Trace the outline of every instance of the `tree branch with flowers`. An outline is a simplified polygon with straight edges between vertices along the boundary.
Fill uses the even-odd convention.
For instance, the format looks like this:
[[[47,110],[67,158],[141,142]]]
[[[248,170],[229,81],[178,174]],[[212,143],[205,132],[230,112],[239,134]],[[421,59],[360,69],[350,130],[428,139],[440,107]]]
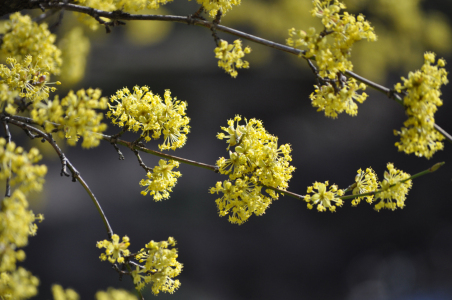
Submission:
[[[110,262],[121,278],[125,275],[132,278],[139,298],[144,299],[141,290],[149,284],[153,293],[174,292],[182,285],[177,278],[184,266],[177,259],[176,240],[172,237],[160,242],[150,241],[141,250],[130,252],[130,238],[115,234],[101,206],[102,196],[98,199],[54,138],[58,136],[71,146],[76,146],[80,140],[83,148],[97,147],[104,141],[111,144],[121,159],[125,159],[119,146],[130,149],[147,175],[139,183],[143,188],[141,195],[150,195],[156,202],[168,199],[182,174],[177,169],[181,163],[227,175],[207,191],[220,196],[215,200],[220,216],[227,216],[230,223],[243,224],[253,215],[262,216],[273,201],[284,195],[305,201],[308,209],[334,212],[348,201],[355,207],[363,200],[374,205],[374,210],[404,208],[414,179],[435,171],[445,163],[441,162],[412,176],[389,163],[380,181],[372,168],[359,169],[348,187],[316,181],[308,187],[305,196],[289,191],[289,182],[295,169],[291,164],[293,150],[290,144],[278,144],[278,139],[264,128],[263,121],[238,115],[228,121],[216,138],[227,141],[226,157],[221,157],[212,165],[168,154],[163,151],[179,149],[186,144],[190,130],[190,119],[187,115],[188,102],[179,100],[167,89],[161,98],[147,86],[118,89],[115,95],[103,97],[99,89],[83,89],[69,92],[63,99],[51,95],[64,80],[51,82],[51,77],[60,74],[65,63],[45,20],[52,14],[60,14],[59,23],[65,20],[63,13],[74,12],[82,22],[94,29],[104,26],[108,34],[117,26],[127,26],[127,22],[137,20],[176,22],[205,27],[211,31],[216,47],[213,51],[219,67],[235,79],[240,69],[249,68],[251,64],[243,58],[252,52],[239,38],[231,44],[219,37],[219,32],[234,35],[242,39],[298,56],[306,61],[316,82],[310,98],[312,106],[327,117],[337,118],[342,112],[356,117],[359,105],[367,99],[366,88],[371,87],[397,102],[403,107],[408,118],[401,129],[393,131],[401,139],[395,145],[399,151],[429,159],[438,151],[444,149],[444,141],[452,142],[452,137],[436,123],[435,113],[442,104],[440,87],[448,83],[445,59],[437,59],[433,52],[425,52],[422,69],[410,73],[391,88],[385,87],[353,72],[351,58],[353,45],[359,41],[378,42],[374,29],[364,16],[349,14],[344,4],[337,0],[314,0],[311,15],[321,20],[324,29],[319,32],[313,27],[304,30],[288,28],[287,46],[219,24],[229,11],[240,4],[240,0],[197,0],[200,7],[194,14],[187,16],[132,14],[143,9],[156,9],[170,1],[165,0],[103,1],[92,0],[62,1],[23,0],[16,2],[6,1],[0,5],[0,13],[10,14],[1,39],[1,53],[7,59],[0,66],[0,97],[2,108],[1,117],[5,139],[0,139],[1,178],[6,187],[0,214],[0,299],[27,299],[37,294],[38,278],[17,264],[25,259],[25,253],[21,248],[28,244],[28,237],[37,233],[36,221],[44,220],[43,215],[35,215],[29,208],[27,195],[42,190],[47,169],[46,165],[37,165],[42,156],[35,147],[27,151],[13,142],[17,137],[10,133],[9,126],[19,127],[31,140],[37,138],[51,145],[61,161],[61,174],[81,184],[91,199],[104,223],[108,239],[97,241],[101,260]],[[55,299],[77,299],[75,291],[55,285],[52,289]],[[98,300],[115,294],[120,299],[137,299],[129,292],[111,289],[96,295]],[[122,129],[115,135],[106,135],[107,124],[103,122],[105,116]],[[148,167],[141,157],[142,153],[160,157],[158,166]],[[17,11],[24,9],[43,10],[38,24],[28,15]],[[140,134],[138,139],[128,141],[121,138],[128,131]],[[148,148],[145,144],[161,138],[158,151]],[[82,43],[83,39],[74,31],[75,39]]]

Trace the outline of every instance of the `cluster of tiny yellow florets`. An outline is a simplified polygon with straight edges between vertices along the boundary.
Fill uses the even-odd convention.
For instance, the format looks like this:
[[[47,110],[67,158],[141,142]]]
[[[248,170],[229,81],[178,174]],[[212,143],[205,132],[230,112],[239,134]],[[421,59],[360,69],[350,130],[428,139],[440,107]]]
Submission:
[[[403,103],[406,108],[406,112],[409,118],[404,123],[404,127],[399,131],[394,131],[395,135],[400,135],[400,141],[395,144],[399,150],[408,153],[414,153],[418,156],[424,156],[429,159],[437,150],[442,150],[444,146],[442,141],[445,137],[434,129],[435,122],[434,115],[437,110],[437,107],[442,105],[440,86],[448,83],[447,73],[444,67],[446,63],[444,59],[438,59],[437,64],[433,65],[435,62],[435,54],[430,52],[424,53],[424,64],[421,69],[415,72],[410,72],[407,78],[402,77],[403,84],[397,83],[395,87],[396,91],[404,94]]]
[[[385,171],[384,176],[384,180],[379,183],[381,187],[381,191],[375,196],[381,199],[381,201],[375,205],[374,209],[378,211],[383,208],[388,209],[395,210],[397,207],[402,208],[405,206],[406,195],[412,186],[412,180],[407,180],[410,176],[410,175],[400,170],[396,169],[392,163],[387,164],[388,171]]]
[[[161,159],[158,166],[154,167],[153,171],[147,173],[147,179],[143,179],[140,181],[140,185],[146,187],[146,189],[140,193],[143,195],[147,195],[148,193],[153,196],[154,200],[158,201],[169,198],[169,192],[172,192],[172,187],[176,186],[177,180],[181,175],[181,173],[177,171],[172,171],[173,168],[178,168],[179,164],[177,161],[171,160],[168,163],[165,159]]]
[[[77,3],[84,6],[96,9],[110,12],[120,10],[128,12],[134,12],[145,9],[156,9],[160,7],[160,5],[164,5],[174,0],[76,0]],[[85,14],[78,14],[79,20],[86,24],[93,30],[99,29],[99,22],[91,17]],[[103,18],[105,21],[109,21],[109,19]]]
[[[147,244],[136,256],[136,258],[140,263],[144,263],[144,266],[137,266],[132,274],[136,288],[139,290],[143,289],[145,285],[152,282],[152,292],[156,295],[160,292],[167,292],[172,293],[182,285],[179,280],[172,279],[181,273],[183,265],[177,261],[178,253],[176,248],[168,249],[169,246],[175,247],[176,243],[175,238],[169,237],[167,241],[156,242],[152,241]]]
[[[56,300],[79,300],[80,298],[78,294],[74,290],[69,288],[65,290],[61,285],[55,284],[53,285],[52,286],[52,291],[53,299]]]
[[[356,187],[352,190],[353,195],[363,194],[376,191],[378,188],[377,176],[372,168],[368,168],[364,171],[360,169],[356,172],[358,173],[355,177]],[[360,203],[362,199],[366,198],[366,202],[372,203],[374,195],[366,195],[368,196],[358,197],[352,200],[352,205],[355,206]]]
[[[5,23],[5,33],[1,47],[1,51],[5,56],[14,58],[20,63],[29,55],[36,57],[40,56],[36,67],[49,70],[52,74],[59,74],[61,65],[62,65],[61,52],[54,44],[56,38],[47,28],[48,24],[44,23],[39,25],[31,20],[30,16],[27,15],[23,16],[19,12],[11,15],[9,21]]]
[[[8,58],[7,63],[11,66],[9,67],[0,63],[0,76],[1,78],[0,83],[8,84],[8,90],[19,92],[19,96],[26,98],[34,103],[35,103],[48,98],[50,92],[54,92],[57,88],[48,86],[48,82],[49,74],[46,70],[39,67],[38,62],[42,59],[39,57],[33,62],[33,56],[26,56],[23,62],[17,62],[17,60],[13,58]],[[11,106],[10,110],[12,114],[16,113],[15,108]],[[61,84],[58,81],[57,84]]]
[[[365,39],[369,41],[375,41],[377,38],[369,22],[364,19],[364,16],[360,15],[356,17],[346,12],[339,14],[340,10],[345,8],[345,5],[337,0],[332,1],[328,0],[323,1],[317,0],[313,0],[314,8],[312,11],[312,16],[321,18],[325,29],[318,34],[313,26],[306,32],[302,30],[289,29],[289,38],[286,40],[288,45],[304,50],[304,57],[309,58],[315,58],[318,70],[318,75],[323,79],[320,86],[316,86],[316,91],[311,96],[314,106],[325,111],[326,116],[336,117],[338,113],[345,111],[351,115],[357,115],[357,105],[353,100],[362,103],[368,96],[364,93],[360,96],[356,91],[366,89],[364,84],[358,85],[353,79],[347,80],[343,74],[347,70],[351,71],[354,67],[350,59],[352,47],[355,42]]]
[[[62,52],[62,56],[64,63],[62,67],[60,76],[64,79],[65,84],[71,85],[76,83],[80,81],[85,74],[85,70],[86,66],[87,58],[90,48],[90,42],[88,37],[84,36],[82,27],[75,27],[68,32],[58,44],[58,45]]]
[[[171,92],[166,89],[163,102],[160,96],[152,93],[147,86],[140,87],[135,86],[132,93],[126,88],[117,91],[115,95],[110,98],[113,104],[109,104],[110,111],[106,115],[112,119],[112,123],[126,128],[130,131],[142,131],[141,135],[147,142],[153,138],[158,139],[163,132],[164,137],[164,142],[158,146],[162,150],[166,150],[180,148],[185,145],[190,126],[188,125],[190,120],[185,113],[187,105],[186,101],[180,101],[175,98],[171,99]]]
[[[101,253],[100,259],[103,261],[107,260],[111,263],[116,263],[114,262],[123,263],[124,261],[124,256],[128,256],[131,252],[127,249],[130,244],[129,239],[126,235],[122,238],[122,242],[119,242],[120,239],[118,235],[114,234],[111,239],[111,241],[105,240],[98,242],[96,246],[100,249],[105,248],[105,253]]]
[[[238,73],[235,69],[245,68],[249,68],[249,63],[241,59],[252,51],[250,47],[245,47],[245,49],[242,49],[242,44],[240,40],[236,40],[231,44],[224,40],[220,40],[219,46],[214,49],[215,57],[219,59],[218,64],[219,67],[224,69],[230,75],[235,78]]]
[[[216,16],[218,11],[222,11],[221,12],[224,16],[226,12],[232,9],[233,6],[239,5],[241,4],[241,0],[197,0],[197,2],[203,6],[205,10],[206,11],[210,13],[208,14],[212,17]]]
[[[364,92],[358,95],[357,90],[366,90],[366,85],[362,83],[358,84],[355,79],[350,79],[341,87],[334,87],[329,83],[319,86],[315,85],[315,91],[310,96],[313,106],[318,108],[318,111],[324,111],[326,116],[336,118],[338,114],[344,111],[351,116],[356,116],[358,107],[355,101],[362,103],[365,101],[368,95]]]
[[[343,201],[339,198],[336,197],[344,195],[344,191],[340,189],[339,190],[337,185],[331,185],[328,191],[327,187],[329,184],[327,180],[325,183],[316,182],[311,186],[307,187],[307,193],[313,193],[313,195],[306,195],[304,199],[307,203],[307,208],[312,209],[314,205],[317,205],[317,210],[320,212],[326,211],[327,208],[332,212],[336,211],[336,206],[343,206]],[[317,192],[316,192],[312,189],[317,189]]]
[[[130,292],[122,289],[115,289],[110,287],[105,291],[100,291],[96,292],[95,297],[96,300],[138,300],[136,296]],[[80,298],[77,292],[70,288],[64,289],[61,285],[55,284],[52,287],[52,294],[54,300],[79,300]]]
[[[27,153],[21,147],[17,147],[13,142],[7,143],[5,139],[0,138],[0,180],[10,179],[9,183],[13,191],[10,197],[5,197],[2,201],[0,212],[0,295],[6,299],[22,299],[29,298],[36,295],[39,280],[26,270],[21,267],[17,268],[16,263],[25,260],[25,252],[20,249],[28,244],[28,236],[36,234],[37,229],[36,220],[43,220],[43,216],[34,214],[28,207],[28,202],[26,198],[27,193],[40,191],[44,182],[44,177],[48,168],[44,165],[34,165],[41,157],[37,149],[33,148]]]
[[[229,179],[223,182],[217,182],[216,186],[210,189],[210,193],[223,193],[222,197],[216,200],[220,216],[229,215],[229,221],[233,223],[242,224],[253,214],[262,215],[274,199],[278,199],[278,194],[272,189],[265,190],[269,196],[262,194],[262,188],[271,187],[285,190],[295,168],[288,163],[292,160],[290,153],[292,148],[288,144],[277,146],[277,137],[270,135],[263,126],[261,121],[255,119],[245,120],[246,125],[239,125],[241,117],[237,116],[228,122],[229,127],[221,127],[227,134],[219,133],[216,138],[223,139],[228,139],[229,160],[222,157],[216,162],[221,174],[229,174]],[[235,147],[234,152],[230,147]]]
[[[96,300],[138,300],[138,299],[135,295],[128,291],[121,289],[108,288],[107,291],[98,291],[95,296]]]

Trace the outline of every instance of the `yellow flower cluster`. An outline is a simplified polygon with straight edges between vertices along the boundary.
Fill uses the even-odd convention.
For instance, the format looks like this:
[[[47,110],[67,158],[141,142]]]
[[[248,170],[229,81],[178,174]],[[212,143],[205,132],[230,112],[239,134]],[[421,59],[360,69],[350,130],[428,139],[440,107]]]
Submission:
[[[79,4],[88,7],[109,12],[113,11],[120,10],[128,12],[134,12],[145,9],[156,9],[160,7],[160,5],[164,5],[174,0],[75,0]],[[99,29],[99,24],[97,20],[93,19],[92,17],[85,14],[78,14],[80,20],[87,25],[93,30]],[[107,21],[110,19],[101,18]]]
[[[178,168],[180,164],[176,161],[170,159],[169,164],[165,159],[161,159],[158,166],[154,167],[153,172],[147,172],[147,179],[142,179],[139,184],[146,187],[146,189],[140,193],[143,195],[147,195],[148,194],[153,195],[154,200],[158,201],[169,198],[169,192],[172,192],[172,187],[176,186],[177,180],[181,175],[181,173],[176,171],[172,171],[173,168]]]
[[[435,54],[430,52],[424,53],[424,64],[421,69],[415,72],[410,72],[407,78],[402,77],[403,84],[397,83],[395,86],[396,91],[404,94],[403,102],[408,116],[408,120],[404,122],[404,127],[399,131],[394,131],[394,134],[400,136],[400,141],[395,144],[399,150],[408,154],[413,153],[418,156],[424,156],[429,159],[437,150],[442,150],[444,146],[442,141],[445,137],[434,129],[435,120],[434,115],[437,110],[437,107],[442,105],[440,86],[448,83],[447,73],[444,67],[446,63],[444,59],[438,59],[437,64],[433,65],[435,62]]]
[[[358,85],[354,79],[347,80],[343,74],[347,70],[351,71],[354,67],[350,59],[352,47],[355,42],[365,39],[369,41],[376,41],[377,38],[369,22],[361,14],[357,17],[346,12],[339,14],[340,10],[345,8],[344,4],[337,0],[313,0],[314,8],[312,11],[312,16],[321,18],[325,29],[318,34],[313,26],[306,32],[302,30],[289,29],[289,37],[287,40],[287,44],[305,51],[304,57],[309,59],[314,58],[317,65],[319,76],[323,78],[320,86],[316,86],[315,93],[311,94],[311,100],[313,100],[313,106],[319,107],[319,111],[324,109],[326,116],[336,117],[338,113],[345,112],[353,116],[357,114],[357,106],[353,100],[362,103],[368,96],[364,93],[360,96],[356,91],[365,89],[365,84]]]
[[[10,184],[13,186],[17,186],[23,193],[27,193],[31,191],[41,191],[44,181],[44,177],[47,172],[47,168],[46,165],[35,165],[41,158],[39,151],[35,148],[30,149],[30,150],[27,154],[22,147],[16,147],[15,142],[6,143],[5,138],[0,138],[0,162],[1,166],[0,175],[0,180],[4,180],[7,178],[11,177]]]
[[[249,68],[249,62],[242,60],[243,57],[251,52],[251,48],[247,46],[243,50],[241,41],[237,39],[231,44],[224,40],[220,40],[220,45],[214,49],[215,57],[219,59],[218,66],[223,69],[234,78],[236,77],[238,73],[235,69],[245,68]]]
[[[103,118],[103,114],[96,111],[96,109],[106,109],[108,100],[106,97],[101,97],[101,91],[98,89],[90,89],[86,90],[82,89],[75,93],[71,91],[60,101],[57,96],[53,101],[48,100],[44,103],[40,103],[30,112],[33,119],[40,124],[44,124],[46,131],[51,132],[55,127],[51,122],[57,123],[64,128],[65,136],[68,140],[68,145],[75,145],[79,137],[83,137],[82,147],[89,148],[98,146],[101,138],[100,134],[106,130],[107,125],[101,122]],[[59,133],[63,136],[63,131]]]
[[[54,92],[56,88],[47,86],[49,74],[46,70],[40,68],[38,64],[41,59],[39,56],[33,65],[33,60],[32,56],[26,56],[22,63],[13,58],[8,58],[7,63],[11,66],[10,68],[0,63],[0,76],[1,78],[0,83],[7,84],[10,91],[19,92],[19,97],[24,97],[35,103],[48,98],[50,91]],[[10,105],[9,111],[14,115],[16,112],[15,108]]]
[[[317,210],[320,212],[326,211],[327,208],[332,212],[336,211],[336,206],[343,206],[343,201],[336,196],[342,196],[344,193],[344,191],[340,189],[339,190],[337,185],[331,185],[328,192],[327,187],[329,184],[327,180],[325,183],[315,182],[313,186],[309,186],[306,193],[313,193],[313,195],[306,195],[304,199],[307,203],[307,208],[312,209],[314,205],[317,205]],[[317,192],[313,191],[313,189],[317,189]]]
[[[62,52],[62,58],[64,63],[62,67],[60,76],[64,79],[65,84],[73,85],[81,80],[85,74],[85,70],[86,66],[87,58],[90,48],[90,42],[88,37],[84,36],[82,27],[75,27],[68,32],[58,44],[58,45]]]
[[[241,0],[197,0],[197,2],[203,6],[205,10],[205,11],[209,12],[210,17],[214,17],[216,16],[218,11],[221,11],[224,16],[227,11],[228,11],[232,9],[233,6],[239,5],[241,4]]]
[[[138,300],[138,299],[135,295],[128,291],[121,289],[108,288],[106,292],[104,291],[98,291],[95,296],[96,300]]]
[[[110,287],[105,291],[100,291],[96,292],[95,297],[96,300],[138,300],[136,296],[130,292],[122,289],[115,289]],[[55,283],[52,287],[52,294],[54,300],[79,300],[80,298],[77,292],[69,288],[65,290],[63,287]]]
[[[242,224],[253,214],[262,215],[274,199],[278,199],[279,195],[273,189],[266,189],[268,196],[262,195],[262,188],[266,186],[285,190],[295,168],[288,163],[292,160],[290,153],[292,148],[288,144],[277,146],[277,137],[270,135],[263,126],[261,121],[255,119],[245,120],[246,125],[239,125],[241,117],[237,116],[232,120],[228,120],[229,127],[221,127],[227,134],[218,132],[217,139],[227,139],[228,149],[235,147],[234,151],[229,151],[229,160],[222,157],[216,162],[221,174],[229,174],[229,180],[222,182],[217,182],[216,186],[210,189],[210,193],[223,193],[222,197],[216,200],[220,216],[229,215],[230,223]]]
[[[42,58],[37,63],[37,67],[43,69],[47,69],[53,74],[59,74],[62,63],[61,52],[54,44],[56,38],[47,28],[48,24],[44,23],[39,25],[31,20],[30,16],[27,15],[23,16],[18,12],[11,15],[9,21],[5,23],[5,33],[1,47],[1,51],[5,56],[15,58],[18,62],[22,62],[29,55],[36,57],[40,56]]]
[[[397,207],[402,208],[405,206],[405,202],[406,196],[408,192],[412,186],[412,180],[407,180],[410,176],[410,175],[400,170],[396,169],[392,163],[387,164],[388,171],[385,171],[384,175],[384,179],[381,183],[380,181],[381,191],[375,196],[381,199],[381,201],[375,205],[374,209],[378,211],[383,208],[388,209],[395,210]],[[395,185],[392,187],[390,186]]]
[[[110,111],[106,115],[112,119],[112,123],[127,128],[127,130],[136,132],[140,130],[142,131],[141,135],[147,142],[153,138],[158,139],[163,132],[164,137],[164,143],[157,146],[162,150],[181,148],[185,144],[190,126],[188,125],[190,120],[185,113],[187,105],[186,101],[180,101],[175,98],[171,99],[171,92],[166,90],[164,96],[164,103],[159,95],[154,95],[147,86],[140,87],[136,86],[133,89],[133,94],[126,88],[117,91],[115,96],[112,96],[110,100],[114,105],[109,104]]]
[[[377,176],[372,168],[368,168],[364,171],[360,169],[356,172],[358,173],[355,177],[356,187],[352,190],[353,195],[362,194],[372,192],[377,190],[378,188]],[[358,197],[352,200],[352,205],[355,206],[359,204],[362,199],[366,198],[366,202],[372,203],[374,196],[369,194],[368,196]]]
[[[145,245],[145,249],[141,249],[136,258],[141,263],[145,263],[143,268],[138,266],[132,273],[135,285],[138,290],[143,289],[145,285],[152,282],[152,291],[156,296],[160,291],[172,293],[182,285],[179,280],[172,279],[181,273],[183,265],[177,261],[178,254],[176,248],[168,249],[169,245],[175,247],[176,243],[175,238],[169,237],[167,241],[156,242],[152,241]]]
[[[344,111],[351,116],[356,116],[358,107],[355,101],[362,103],[365,101],[368,96],[365,92],[358,94],[357,91],[366,89],[366,85],[362,83],[358,83],[354,78],[348,80],[346,84],[344,84],[342,88],[336,88],[337,90],[329,83],[319,86],[315,85],[315,92],[310,95],[311,102],[313,107],[317,107],[319,111],[324,111],[326,116],[334,118],[337,118],[338,114]]]
[[[98,242],[96,246],[100,249],[105,248],[105,253],[101,253],[100,259],[103,261],[107,260],[111,263],[116,263],[114,262],[123,263],[124,261],[124,256],[128,256],[131,252],[127,249],[130,244],[129,239],[126,235],[122,238],[122,242],[119,242],[119,236],[115,234],[112,237],[111,241],[105,240]]]
[[[28,202],[26,198],[27,193],[40,191],[44,182],[44,177],[48,168],[44,165],[34,165],[41,157],[37,149],[33,148],[27,153],[20,147],[18,147],[12,142],[7,144],[4,138],[0,138],[0,181],[11,177],[10,184],[14,190],[10,197],[5,197],[2,201],[0,213],[0,294],[6,299],[25,299],[36,295],[39,280],[26,270],[22,268],[17,268],[16,263],[25,260],[25,252],[20,249],[28,244],[28,236],[36,234],[37,227],[35,220],[44,220],[42,215],[35,215],[32,211],[28,209]]]
[[[64,291],[63,287],[57,284],[53,284],[55,285],[52,285],[52,291],[53,299],[56,300],[79,300],[80,298],[78,294],[74,290],[69,288],[65,290]]]

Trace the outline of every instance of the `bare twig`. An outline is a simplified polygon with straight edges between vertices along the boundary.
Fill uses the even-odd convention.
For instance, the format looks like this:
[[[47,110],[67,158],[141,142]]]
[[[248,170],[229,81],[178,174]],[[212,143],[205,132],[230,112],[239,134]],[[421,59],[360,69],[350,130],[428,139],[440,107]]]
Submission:
[[[8,162],[8,167],[10,171],[8,178],[6,180],[6,186],[5,197],[10,197],[11,195],[11,186],[10,184],[12,171],[11,168],[11,158]],[[9,117],[5,117],[2,119],[2,123],[4,128],[6,141],[7,141],[7,144],[11,143],[11,135],[7,122],[7,118]]]
[[[21,128],[26,129],[47,141],[53,147],[55,151],[59,156],[62,162],[63,166],[62,172],[65,171],[66,167],[71,171],[73,177],[73,181],[79,181],[80,183],[91,198],[99,213],[103,221],[107,231],[108,238],[111,239],[113,231],[109,223],[107,218],[94,194],[91,190],[87,184],[83,179],[80,174],[66,157],[59,147],[53,139],[51,135],[44,132],[34,127],[29,125],[24,122],[18,121],[12,118],[8,118],[8,123],[13,124]]]

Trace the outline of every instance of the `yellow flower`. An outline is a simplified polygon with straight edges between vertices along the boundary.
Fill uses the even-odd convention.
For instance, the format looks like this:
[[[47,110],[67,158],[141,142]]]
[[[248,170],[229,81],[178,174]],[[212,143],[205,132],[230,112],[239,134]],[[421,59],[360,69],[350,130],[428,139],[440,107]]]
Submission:
[[[115,234],[111,237],[111,241],[107,240],[101,241],[97,243],[97,247],[101,249],[102,248],[106,248],[105,253],[102,253],[100,257],[101,260],[107,260],[111,263],[116,263],[114,262],[123,263],[124,261],[124,256],[128,256],[131,252],[127,249],[130,244],[128,236],[123,236],[121,244],[119,241],[119,236]]]
[[[356,172],[358,173],[355,178],[356,186],[352,191],[353,195],[362,194],[372,192],[378,190],[377,176],[372,168],[367,168],[364,172],[360,169]],[[352,200],[352,205],[355,206],[360,203],[363,198],[366,198],[366,202],[372,203],[374,195],[368,195],[370,196],[358,197]]]
[[[238,73],[235,69],[245,68],[249,68],[249,62],[242,60],[243,57],[251,52],[251,48],[249,46],[242,50],[242,45],[240,40],[236,40],[231,44],[224,40],[221,40],[219,46],[214,49],[215,57],[219,59],[218,64],[219,67],[222,68],[233,77],[235,78]]]
[[[159,201],[163,199],[168,199],[170,195],[169,194],[177,183],[177,179],[181,176],[181,172],[172,171],[173,168],[178,168],[180,164],[176,161],[170,159],[169,164],[165,159],[161,159],[158,166],[154,167],[153,172],[147,172],[147,179],[140,180],[140,185],[146,187],[146,189],[140,193],[143,195],[149,194],[154,196],[154,201]]]
[[[338,189],[337,185],[331,185],[328,192],[327,187],[329,184],[327,180],[325,183],[315,182],[313,186],[309,186],[306,193],[313,193],[313,195],[306,195],[304,199],[308,204],[308,208],[311,209],[313,208],[313,205],[317,205],[317,210],[320,212],[326,211],[327,208],[332,212],[336,211],[336,206],[343,206],[343,201],[335,196],[342,196],[344,193],[342,189]],[[317,189],[317,194],[312,190]]]
[[[110,101],[114,104],[108,104],[110,110],[106,116],[112,119],[112,123],[126,128],[130,131],[142,131],[141,135],[147,142],[153,138],[158,139],[163,132],[164,137],[164,142],[158,146],[162,150],[166,150],[180,148],[184,146],[190,129],[189,123],[190,119],[186,116],[187,103],[171,97],[171,92],[166,90],[164,96],[164,102],[159,96],[152,93],[147,86],[139,87],[135,85],[133,94],[126,88],[117,91],[115,96],[112,96]]]
[[[274,199],[278,199],[279,195],[273,190],[269,189],[264,190],[268,195],[262,193],[263,186],[267,186],[286,190],[288,182],[292,176],[291,173],[296,169],[289,164],[292,159],[290,154],[291,148],[289,144],[282,145],[278,147],[277,138],[269,134],[263,126],[261,121],[255,119],[245,120],[245,125],[240,125],[241,117],[237,115],[234,120],[228,120],[229,127],[220,127],[227,133],[217,133],[217,139],[228,139],[229,160],[222,157],[216,163],[219,168],[220,173],[229,175],[229,180],[222,182],[217,182],[216,186],[210,189],[210,193],[223,193],[222,197],[216,200],[220,216],[225,216],[229,214],[229,221],[233,223],[242,224],[253,214],[262,215]],[[234,151],[230,150],[234,146]]]
[[[403,181],[410,177],[410,175],[400,170],[396,169],[392,163],[388,163],[387,166],[388,170],[384,174],[384,180],[380,184],[382,191],[377,194],[376,197],[381,199],[381,201],[375,205],[374,209],[378,211],[383,208],[388,209],[395,210],[397,207],[402,208],[405,206],[406,195],[412,186],[412,180]]]
[[[404,127],[399,131],[394,131],[394,134],[400,136],[400,141],[395,144],[399,151],[403,151],[408,154],[413,153],[418,156],[424,156],[429,159],[437,150],[442,150],[444,146],[442,142],[445,137],[434,129],[435,121],[434,115],[437,110],[437,107],[442,105],[440,87],[444,84],[448,84],[447,73],[445,69],[445,60],[439,59],[436,66],[432,65],[435,61],[435,54],[427,51],[424,55],[424,64],[421,69],[415,72],[410,72],[407,79],[402,76],[403,84],[397,83],[395,86],[395,90],[400,93],[404,93],[403,103],[406,108],[406,112],[408,116],[408,120],[404,122]]]

